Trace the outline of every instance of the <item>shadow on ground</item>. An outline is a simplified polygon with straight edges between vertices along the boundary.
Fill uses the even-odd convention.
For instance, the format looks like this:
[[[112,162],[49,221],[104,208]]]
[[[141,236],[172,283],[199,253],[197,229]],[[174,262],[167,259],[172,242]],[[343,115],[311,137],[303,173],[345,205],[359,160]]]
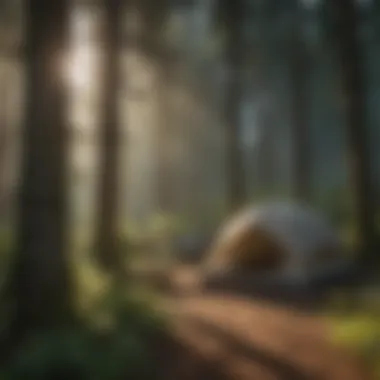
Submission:
[[[209,380],[309,380],[365,380],[369,378],[360,363],[350,355],[332,347],[327,338],[328,334],[324,321],[315,311],[320,309],[326,294],[321,291],[301,291],[297,288],[248,282],[243,276],[233,279],[210,282],[202,285],[198,280],[193,281],[192,274],[182,272],[174,281],[165,279],[162,289],[167,301],[166,308],[173,316],[173,334],[158,349],[158,361],[163,371],[158,375],[160,379]]]

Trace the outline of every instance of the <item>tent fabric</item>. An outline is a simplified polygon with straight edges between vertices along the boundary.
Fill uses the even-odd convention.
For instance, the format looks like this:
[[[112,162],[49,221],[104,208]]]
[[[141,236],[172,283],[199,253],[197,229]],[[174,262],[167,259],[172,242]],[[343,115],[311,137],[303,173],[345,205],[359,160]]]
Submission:
[[[327,270],[340,265],[344,262],[343,245],[331,227],[316,213],[306,207],[286,202],[274,202],[248,208],[231,219],[219,232],[207,262],[207,267],[212,271],[221,271],[231,269],[234,264],[234,252],[226,252],[225,248],[234,239],[238,239],[240,235],[249,233],[250,230],[253,235],[257,231],[263,231],[272,238],[284,252],[284,262],[278,274],[299,280],[305,279],[314,272]]]

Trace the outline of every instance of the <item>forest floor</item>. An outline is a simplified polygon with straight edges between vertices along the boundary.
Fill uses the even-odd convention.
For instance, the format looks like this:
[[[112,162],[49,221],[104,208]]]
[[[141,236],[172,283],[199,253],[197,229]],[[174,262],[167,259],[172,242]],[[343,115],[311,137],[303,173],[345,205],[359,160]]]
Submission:
[[[267,300],[243,296],[230,293],[208,293],[200,291],[181,292],[176,288],[177,292],[165,294],[165,308],[173,318],[173,334],[166,343],[161,342],[158,352],[158,357],[163,369],[162,378],[169,380],[286,380],[366,380],[371,378],[358,359],[349,353],[332,345],[330,338],[329,325],[323,316],[314,312],[308,312]],[[175,285],[182,289],[183,285]]]

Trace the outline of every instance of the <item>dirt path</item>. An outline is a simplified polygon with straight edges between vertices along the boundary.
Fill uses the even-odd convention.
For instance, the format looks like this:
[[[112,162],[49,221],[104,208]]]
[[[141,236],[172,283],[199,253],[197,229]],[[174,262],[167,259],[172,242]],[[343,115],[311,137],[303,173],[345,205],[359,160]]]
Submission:
[[[199,294],[173,296],[168,298],[167,310],[173,314],[175,343],[171,343],[166,349],[162,348],[162,359],[166,370],[163,378],[177,380],[287,380],[365,380],[370,379],[357,359],[328,343],[327,323],[320,316],[311,315],[282,306],[278,306],[258,300],[245,298],[229,294]]]
[[[356,357],[332,345],[329,339],[328,324],[322,316],[302,308],[291,307],[289,302],[283,303],[251,295],[244,297],[238,293],[224,291],[206,293],[192,283],[198,284],[196,271],[186,269],[174,272],[175,281],[170,281],[171,286],[167,287],[167,282],[163,280],[167,303],[163,306],[172,316],[174,327],[173,335],[166,343],[160,342],[158,349],[158,358],[163,368],[163,374],[159,377],[165,380],[327,380],[372,380]]]

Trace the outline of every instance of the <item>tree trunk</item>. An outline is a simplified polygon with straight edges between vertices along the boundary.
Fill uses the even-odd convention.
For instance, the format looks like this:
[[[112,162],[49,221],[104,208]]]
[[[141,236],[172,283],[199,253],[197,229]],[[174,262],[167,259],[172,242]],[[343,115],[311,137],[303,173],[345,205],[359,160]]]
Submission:
[[[225,11],[224,16],[226,23],[227,32],[226,51],[226,61],[228,73],[228,83],[226,91],[225,110],[226,132],[226,160],[227,200],[230,211],[234,211],[243,205],[246,197],[245,190],[243,160],[242,148],[240,142],[240,109],[242,97],[242,72],[244,60],[243,28],[244,10],[244,0],[234,0],[225,3]]]
[[[8,109],[7,104],[8,86],[7,79],[4,73],[0,78],[0,213],[2,218],[2,213],[4,206],[4,200],[6,189],[6,168],[7,164],[6,160],[7,156],[8,126],[8,117],[7,113]]]
[[[174,186],[172,174],[172,167],[170,157],[171,142],[170,141],[170,130],[171,122],[169,112],[170,114],[170,103],[168,91],[170,73],[165,63],[166,59],[162,57],[161,62],[158,62],[157,67],[158,76],[157,81],[157,94],[158,98],[157,107],[157,113],[156,118],[157,122],[154,128],[155,138],[156,162],[156,168],[155,175],[157,204],[159,212],[165,214],[170,213],[173,209],[173,196]]]
[[[276,139],[274,122],[272,115],[270,114],[271,110],[263,109],[260,121],[260,130],[258,147],[257,152],[257,181],[259,185],[260,192],[265,191],[265,193],[269,192],[272,196],[274,194],[276,178],[276,162],[275,139]]]
[[[119,151],[121,139],[118,102],[119,83],[121,79],[120,70],[121,28],[123,9],[121,0],[106,0],[105,5],[105,16],[102,33],[103,39],[102,53],[103,57],[102,76],[101,111],[100,144],[99,190],[97,224],[96,233],[97,251],[99,262],[104,269],[113,273],[123,271],[118,243],[119,235],[119,198],[120,162]]]
[[[341,85],[343,97],[343,112],[346,118],[347,142],[347,149],[353,199],[354,214],[357,225],[358,247],[364,260],[368,259],[372,255],[376,240],[375,219],[371,179],[370,156],[368,142],[368,123],[365,106],[366,98],[366,91],[362,56],[358,40],[357,14],[354,0],[336,0],[332,3],[337,46],[337,52],[340,66],[341,78]]]
[[[170,135],[170,108],[168,95],[168,85],[171,78],[171,59],[165,39],[165,28],[170,10],[170,1],[166,0],[156,0],[156,3],[149,0],[134,0],[143,22],[143,28],[140,39],[140,49],[146,56],[154,62],[157,78],[156,85],[157,95],[157,105],[156,123],[154,127],[154,147],[156,160],[155,165],[155,189],[156,205],[159,212],[166,214],[173,210],[173,196],[174,186],[172,172],[172,167],[169,156],[170,144],[169,133]]]
[[[302,24],[302,6],[299,0],[292,0],[292,7],[294,19],[293,21],[291,41],[291,61],[290,65],[292,89],[292,98],[291,121],[293,145],[293,159],[294,197],[298,200],[306,202],[310,201],[312,196],[311,179],[311,153],[310,130],[308,123],[308,114],[309,108],[308,99],[309,87],[308,89],[309,69],[309,59],[303,39]]]
[[[11,291],[15,305],[15,313],[11,331],[18,335],[37,328],[45,328],[66,318],[71,310],[71,288],[67,248],[68,241],[67,230],[67,150],[68,127],[66,122],[67,112],[67,86],[62,70],[66,52],[68,39],[69,2],[65,0],[28,0],[26,4],[26,74],[27,79],[23,161],[22,165],[16,257],[11,278]]]

